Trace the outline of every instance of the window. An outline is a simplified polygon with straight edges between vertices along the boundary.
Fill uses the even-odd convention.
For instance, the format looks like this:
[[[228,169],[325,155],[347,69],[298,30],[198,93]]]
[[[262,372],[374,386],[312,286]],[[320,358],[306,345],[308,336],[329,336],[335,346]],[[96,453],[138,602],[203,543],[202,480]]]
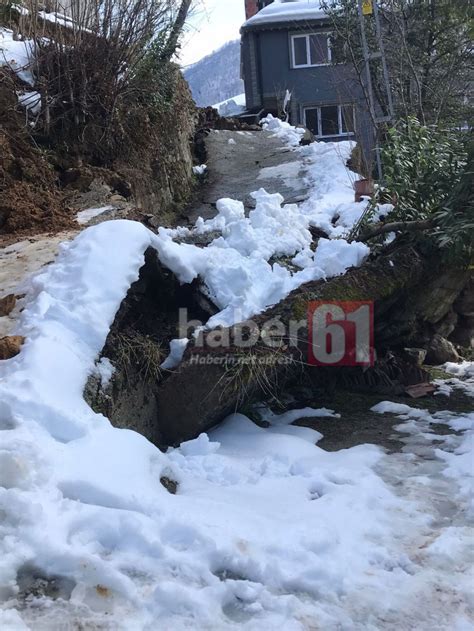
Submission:
[[[331,61],[331,54],[330,33],[316,33],[318,34],[297,35],[291,36],[292,60],[292,67],[295,68],[320,66],[321,65],[328,65]]]
[[[353,135],[355,131],[355,127],[354,106],[350,104],[336,105],[321,106],[305,108],[304,113],[306,127],[315,134],[318,138],[327,138],[337,136],[346,136]]]

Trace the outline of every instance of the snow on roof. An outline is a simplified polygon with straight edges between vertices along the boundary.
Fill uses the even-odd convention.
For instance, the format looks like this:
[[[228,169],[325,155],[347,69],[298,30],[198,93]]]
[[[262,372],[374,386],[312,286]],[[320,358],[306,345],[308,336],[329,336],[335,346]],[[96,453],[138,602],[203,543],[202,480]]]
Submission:
[[[278,23],[299,20],[310,20],[319,19],[325,16],[325,12],[321,6],[320,0],[275,0],[272,4],[263,9],[244,23],[243,27]]]

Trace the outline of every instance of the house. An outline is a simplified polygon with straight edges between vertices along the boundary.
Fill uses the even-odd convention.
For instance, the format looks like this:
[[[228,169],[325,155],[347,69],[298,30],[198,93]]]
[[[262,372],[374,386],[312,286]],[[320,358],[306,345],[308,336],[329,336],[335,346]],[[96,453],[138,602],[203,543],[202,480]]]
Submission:
[[[322,9],[318,0],[246,0],[245,4],[247,20],[241,28],[241,59],[248,112],[262,111],[276,115],[282,115],[287,91],[292,95],[287,109],[290,122],[295,125],[303,125],[312,131],[318,139],[330,141],[345,139],[357,139],[364,151],[365,157],[369,162],[374,142],[370,114],[363,91],[351,66],[347,64],[334,64],[332,58],[331,35],[331,22]]]

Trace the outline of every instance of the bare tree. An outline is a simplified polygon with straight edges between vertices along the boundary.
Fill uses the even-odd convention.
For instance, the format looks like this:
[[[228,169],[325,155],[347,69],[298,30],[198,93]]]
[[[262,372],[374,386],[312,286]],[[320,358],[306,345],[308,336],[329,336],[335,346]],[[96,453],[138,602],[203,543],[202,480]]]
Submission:
[[[103,152],[104,161],[111,144],[125,129],[127,112],[136,111],[138,105],[143,108],[151,108],[165,101],[176,70],[170,62],[175,51],[191,5],[191,0],[56,0],[48,6],[48,15],[41,11],[42,3],[37,0],[25,0],[29,12],[24,18],[23,30],[34,41],[37,87],[41,95],[42,113],[34,132],[53,144],[62,143],[69,154],[77,153],[79,161],[89,144]],[[67,15],[62,14],[66,7]]]

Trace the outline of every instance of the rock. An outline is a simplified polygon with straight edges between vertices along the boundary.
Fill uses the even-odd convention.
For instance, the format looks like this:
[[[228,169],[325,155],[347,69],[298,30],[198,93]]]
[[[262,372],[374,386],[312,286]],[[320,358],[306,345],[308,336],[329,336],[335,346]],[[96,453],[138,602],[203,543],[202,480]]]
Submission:
[[[420,287],[418,294],[414,299],[418,313],[422,313],[424,320],[432,324],[438,324],[451,310],[453,304],[466,287],[466,283],[469,279],[469,270],[449,269],[447,271],[437,274],[430,283],[424,287]],[[459,309],[455,309],[458,314]]]
[[[306,146],[314,142],[315,141],[315,137],[313,133],[309,130],[305,128],[304,134],[301,138],[300,143],[301,146]]]
[[[454,304],[454,308],[457,313],[464,316],[470,316],[474,317],[474,278],[467,285],[463,291],[457,299]]]
[[[21,346],[24,344],[25,338],[21,336],[7,336],[0,339],[0,360],[6,360],[14,357],[19,354],[21,350]]]
[[[436,324],[436,333],[444,338],[448,338],[455,329],[458,322],[458,315],[451,309],[446,315],[440,322]]]
[[[0,316],[8,316],[12,312],[15,307],[16,303],[16,298],[14,294],[10,294],[0,299]]]
[[[418,366],[422,366],[425,361],[428,352],[424,349],[418,348],[403,348],[403,358],[411,364]]]
[[[459,316],[458,324],[453,332],[450,337],[451,341],[467,349],[474,348],[474,315],[472,316]]]
[[[457,362],[460,358],[453,344],[449,341],[437,333],[433,338],[427,350],[426,363],[432,365],[439,365],[448,362]]]
[[[119,194],[113,194],[109,199],[110,202],[126,202],[126,198]]]

